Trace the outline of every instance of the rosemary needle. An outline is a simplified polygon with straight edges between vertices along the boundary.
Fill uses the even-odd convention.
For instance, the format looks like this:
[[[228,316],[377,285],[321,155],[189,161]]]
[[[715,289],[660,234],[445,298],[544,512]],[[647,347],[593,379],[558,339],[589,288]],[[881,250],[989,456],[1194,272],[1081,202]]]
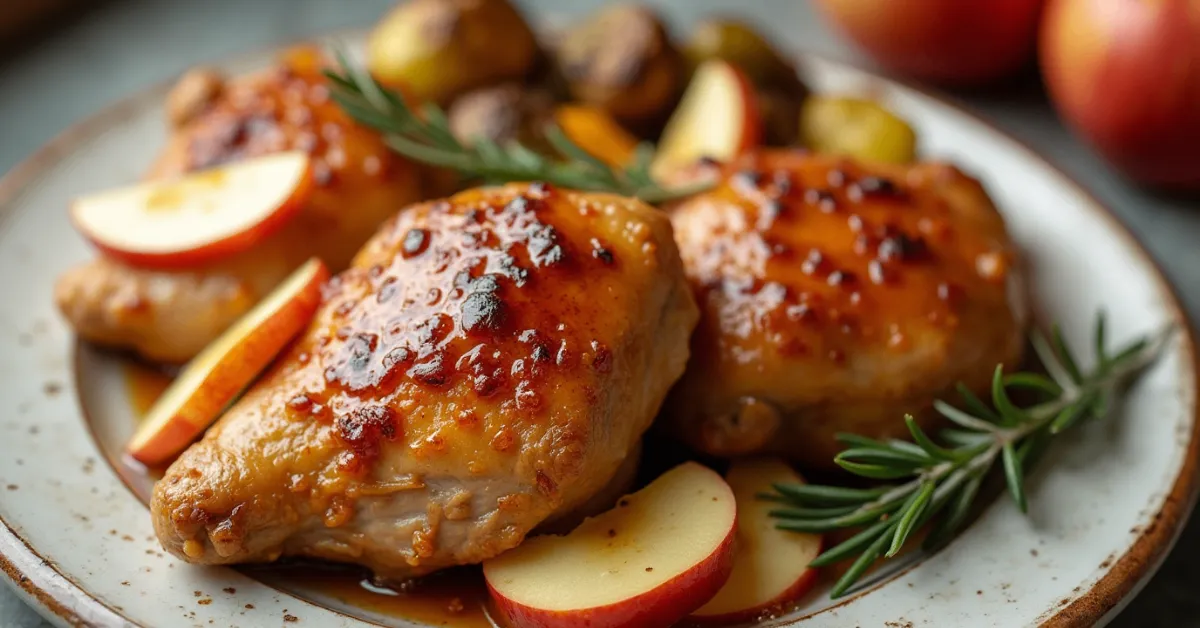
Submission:
[[[943,545],[966,520],[983,479],[999,459],[1010,495],[1022,513],[1026,511],[1025,474],[1052,437],[1087,419],[1102,416],[1110,405],[1110,398],[1160,355],[1173,331],[1169,328],[1150,338],[1144,338],[1113,352],[1106,351],[1104,316],[1100,314],[1095,330],[1096,365],[1089,371],[1082,370],[1056,327],[1048,338],[1035,330],[1030,340],[1047,374],[1025,372],[1006,375],[998,366],[992,382],[990,405],[960,385],[962,408],[938,400],[933,409],[957,426],[942,433],[943,446],[925,434],[911,417],[905,417],[913,441],[880,441],[853,434],[839,434],[839,440],[849,447],[836,456],[835,463],[851,473],[872,479],[908,481],[858,489],[817,485],[776,485],[774,493],[762,496],[781,505],[770,513],[781,529],[815,533],[865,526],[858,534],[822,553],[811,565],[824,566],[859,554],[847,572],[835,583],[830,596],[836,598],[847,592],[877,560],[896,555],[925,522],[933,525],[923,545],[929,550]],[[1010,393],[1019,389],[1035,394],[1039,400],[1026,408],[1018,405]]]

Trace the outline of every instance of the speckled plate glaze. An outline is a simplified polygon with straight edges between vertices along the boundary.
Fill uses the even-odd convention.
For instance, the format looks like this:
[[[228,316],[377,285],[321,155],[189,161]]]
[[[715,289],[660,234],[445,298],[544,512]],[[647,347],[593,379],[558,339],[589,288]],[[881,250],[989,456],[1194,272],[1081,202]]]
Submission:
[[[832,604],[817,590],[799,610],[768,625],[839,626],[1083,626],[1106,622],[1138,591],[1166,555],[1193,504],[1197,486],[1196,356],[1193,340],[1175,296],[1152,260],[1108,210],[1036,154],[970,115],[938,98],[839,64],[804,57],[803,72],[817,92],[869,95],[914,123],[926,157],[951,160],[983,179],[1029,260],[1037,320],[1061,322],[1076,346],[1087,346],[1087,334],[1098,307],[1108,310],[1110,338],[1118,342],[1172,323],[1180,328],[1164,358],[1132,389],[1112,417],[1065,437],[1029,482],[1030,517],[1022,516],[1007,499],[996,499],[956,541],[935,556],[914,556],[888,569],[851,598]],[[121,358],[78,345],[52,308],[51,289],[57,274],[94,254],[70,226],[65,207],[73,195],[137,180],[166,136],[160,108],[165,86],[132,97],[72,127],[0,181],[0,325],[0,567],[26,599],[58,625],[137,626],[306,626],[417,625],[345,604],[320,592],[273,588],[236,569],[191,567],[164,554],[155,542],[147,510],[109,466],[105,452],[130,434],[134,418],[121,375]],[[221,64],[233,73],[264,65],[271,55],[258,54]]]

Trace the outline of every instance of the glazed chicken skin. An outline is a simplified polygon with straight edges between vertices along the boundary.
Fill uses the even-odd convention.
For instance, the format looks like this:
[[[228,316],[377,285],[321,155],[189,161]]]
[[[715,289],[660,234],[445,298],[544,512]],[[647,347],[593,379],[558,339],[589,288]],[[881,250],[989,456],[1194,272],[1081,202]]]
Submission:
[[[308,203],[287,225],[250,250],[204,267],[175,271],[138,269],[104,257],[70,270],[56,283],[55,300],[68,321],[83,338],[103,345],[126,348],[154,361],[183,362],[190,359],[309,257],[317,255],[336,271],[346,267],[357,250],[387,218],[422,196],[415,167],[388,150],[376,133],[353,123],[330,98],[321,73],[322,59],[314,49],[303,48],[290,51],[277,66],[260,73],[227,81],[210,71],[196,70],[182,78],[167,99],[172,137],[150,172],[150,178],[168,178],[239,159],[288,150],[304,149],[314,157],[315,189]]]
[[[665,405],[665,425],[697,450],[724,457],[766,452],[782,454],[808,467],[828,468],[839,450],[834,434],[844,432],[879,438],[907,437],[904,415],[911,412],[926,428],[937,419],[930,407],[936,398],[953,399],[955,383],[961,381],[976,392],[987,391],[996,364],[1015,365],[1022,354],[1026,306],[1018,260],[1001,218],[978,183],[950,165],[928,163],[909,166],[866,165],[835,157],[780,150],[746,156],[724,169],[717,189],[677,203],[670,211],[684,264],[702,312],[688,369]]]
[[[574,509],[602,489],[635,452],[640,438],[687,362],[688,338],[698,318],[666,215],[635,200],[610,195],[573,193],[534,183],[472,190],[405,209],[365,246],[349,269],[326,285],[322,303],[309,329],[216,425],[174,463],[156,486],[151,503],[155,528],[165,548],[194,564],[228,564],[298,555],[362,564],[386,578],[407,578],[452,565],[476,563],[516,545],[536,526]]]

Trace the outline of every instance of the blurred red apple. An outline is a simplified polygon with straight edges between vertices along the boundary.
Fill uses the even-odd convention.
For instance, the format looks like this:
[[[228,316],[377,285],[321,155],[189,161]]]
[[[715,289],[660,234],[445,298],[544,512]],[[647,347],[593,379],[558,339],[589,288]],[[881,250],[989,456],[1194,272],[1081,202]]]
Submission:
[[[1013,73],[1031,60],[1035,47],[1038,23],[1043,0],[819,0],[817,4],[846,34],[881,64],[900,73],[949,85],[980,85]]]
[[[1119,168],[1134,180],[1166,188],[1200,190],[1200,3],[1193,0],[1049,0],[1040,42],[1041,65],[1049,91],[1061,115]]]

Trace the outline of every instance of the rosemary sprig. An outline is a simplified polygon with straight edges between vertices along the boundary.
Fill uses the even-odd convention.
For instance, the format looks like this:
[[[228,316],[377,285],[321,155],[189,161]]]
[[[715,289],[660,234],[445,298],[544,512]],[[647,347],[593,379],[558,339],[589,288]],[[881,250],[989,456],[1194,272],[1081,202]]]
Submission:
[[[856,535],[819,555],[811,564],[819,568],[859,554],[857,559],[833,587],[831,597],[841,597],[877,559],[895,556],[905,545],[914,531],[932,522],[924,547],[931,550],[945,544],[965,521],[985,476],[999,458],[1010,495],[1022,513],[1026,511],[1025,474],[1052,437],[1081,422],[1105,414],[1117,392],[1160,354],[1172,332],[1170,328],[1150,338],[1144,338],[1111,353],[1106,351],[1104,315],[1099,315],[1094,337],[1097,362],[1091,370],[1083,372],[1056,327],[1048,338],[1035,330],[1030,340],[1047,374],[1024,372],[1006,375],[999,365],[993,375],[990,406],[961,385],[962,409],[938,400],[934,408],[958,427],[942,432],[943,446],[932,440],[909,415],[904,417],[913,441],[881,441],[851,434],[838,435],[847,448],[834,459],[839,466],[857,475],[878,480],[908,480],[867,489],[816,485],[775,485],[776,492],[761,497],[782,503],[772,513],[781,529],[815,533],[865,526]],[[1019,407],[1010,394],[1020,388],[1039,398],[1033,406]]]
[[[502,144],[479,137],[467,145],[453,135],[445,112],[433,103],[420,105],[419,115],[397,94],[381,85],[366,71],[350,63],[342,50],[333,51],[339,66],[338,70],[326,70],[331,96],[347,114],[362,124],[382,132],[386,143],[392,150],[414,161],[451,169],[484,182],[541,181],[577,190],[607,192],[636,197],[650,203],[659,203],[701,192],[713,185],[712,181],[702,181],[677,187],[665,188],[656,183],[649,172],[655,149],[650,143],[638,147],[630,164],[622,168],[610,167],[570,140],[562,130],[552,123],[545,129],[545,139],[563,157],[554,158],[541,154],[516,141]]]

